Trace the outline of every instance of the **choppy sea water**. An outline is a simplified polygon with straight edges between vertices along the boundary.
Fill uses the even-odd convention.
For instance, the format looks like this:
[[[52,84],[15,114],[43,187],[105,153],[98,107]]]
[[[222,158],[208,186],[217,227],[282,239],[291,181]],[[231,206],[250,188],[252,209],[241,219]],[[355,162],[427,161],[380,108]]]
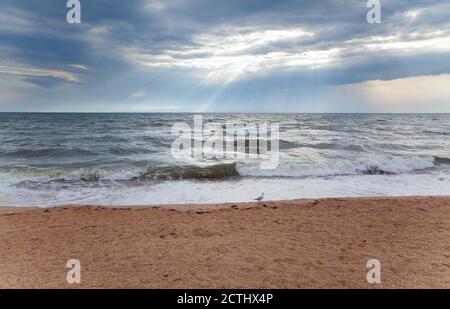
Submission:
[[[189,160],[175,159],[171,154],[171,145],[176,137],[171,134],[172,125],[181,121],[193,125],[193,114],[50,114],[0,113],[0,205],[31,206],[48,206],[68,204],[138,205],[153,204],[233,202],[250,201],[264,191],[267,200],[303,198],[354,196],[450,195],[450,114],[203,114],[203,123],[280,123],[280,161],[277,169],[263,170],[258,165],[233,159],[220,158]]]

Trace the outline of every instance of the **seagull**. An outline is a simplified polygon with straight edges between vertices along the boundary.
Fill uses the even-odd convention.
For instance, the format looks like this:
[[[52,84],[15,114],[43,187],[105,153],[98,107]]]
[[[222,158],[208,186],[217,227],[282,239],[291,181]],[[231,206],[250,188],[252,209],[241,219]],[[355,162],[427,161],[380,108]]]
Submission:
[[[263,192],[260,196],[254,199],[255,200],[259,202],[261,202],[264,198],[264,194]]]

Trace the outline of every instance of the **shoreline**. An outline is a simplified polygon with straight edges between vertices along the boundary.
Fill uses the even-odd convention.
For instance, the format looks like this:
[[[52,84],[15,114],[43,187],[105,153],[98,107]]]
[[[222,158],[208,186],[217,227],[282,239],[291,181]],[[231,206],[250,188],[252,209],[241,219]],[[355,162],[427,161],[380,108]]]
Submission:
[[[22,206],[0,205],[0,214],[5,211],[9,212],[16,210],[20,212],[29,210],[63,208],[64,207],[87,207],[110,208],[143,208],[182,209],[186,207],[190,209],[220,209],[230,207],[234,205],[245,205],[254,206],[261,205],[265,203],[279,203],[283,204],[288,203],[321,202],[340,200],[374,200],[372,199],[381,200],[385,199],[388,200],[395,199],[399,200],[408,199],[446,198],[450,198],[450,194],[444,194],[442,195],[410,195],[388,196],[353,196],[306,198],[285,199],[273,200],[264,200],[259,203],[256,201],[234,202],[212,203],[188,203],[154,204],[132,204],[114,205],[92,203],[82,204],[70,204],[72,203],[49,206]]]
[[[245,288],[450,288],[450,196],[413,196],[407,197],[332,198],[219,204],[127,206],[68,205],[44,208],[32,207],[0,207],[0,288]],[[65,265],[69,259],[80,259],[82,270],[82,283],[76,286],[67,284],[65,277],[68,270]],[[366,282],[367,260],[378,258],[381,263],[382,284],[370,285]]]

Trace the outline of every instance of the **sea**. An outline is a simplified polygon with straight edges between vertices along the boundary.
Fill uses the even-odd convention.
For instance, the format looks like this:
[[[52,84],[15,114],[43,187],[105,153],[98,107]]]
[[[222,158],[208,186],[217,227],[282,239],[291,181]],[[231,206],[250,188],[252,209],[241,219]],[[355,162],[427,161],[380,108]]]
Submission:
[[[252,114],[212,113],[202,114],[204,125],[211,123],[266,123],[279,125],[279,163],[275,169],[262,169],[259,164],[242,159],[205,156],[185,159],[174,157],[171,150],[176,137],[171,131],[176,122],[193,126],[195,114],[157,113],[0,113],[0,205],[49,207],[59,205],[142,205],[189,204],[250,202],[264,191],[266,200],[336,197],[350,197],[450,195],[450,114]]]

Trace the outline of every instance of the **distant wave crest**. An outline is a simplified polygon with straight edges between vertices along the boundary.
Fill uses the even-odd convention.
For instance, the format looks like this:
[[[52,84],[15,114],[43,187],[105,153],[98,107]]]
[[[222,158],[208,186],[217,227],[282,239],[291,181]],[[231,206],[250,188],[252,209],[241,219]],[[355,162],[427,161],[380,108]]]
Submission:
[[[261,170],[258,165],[246,164],[237,164],[237,170],[241,176],[270,177],[295,177],[318,176],[358,175],[371,174],[398,174],[411,172],[434,167],[435,161],[435,157],[431,156],[374,156],[352,160],[337,160],[306,164],[304,163],[290,162],[280,163],[278,168],[271,170]]]

